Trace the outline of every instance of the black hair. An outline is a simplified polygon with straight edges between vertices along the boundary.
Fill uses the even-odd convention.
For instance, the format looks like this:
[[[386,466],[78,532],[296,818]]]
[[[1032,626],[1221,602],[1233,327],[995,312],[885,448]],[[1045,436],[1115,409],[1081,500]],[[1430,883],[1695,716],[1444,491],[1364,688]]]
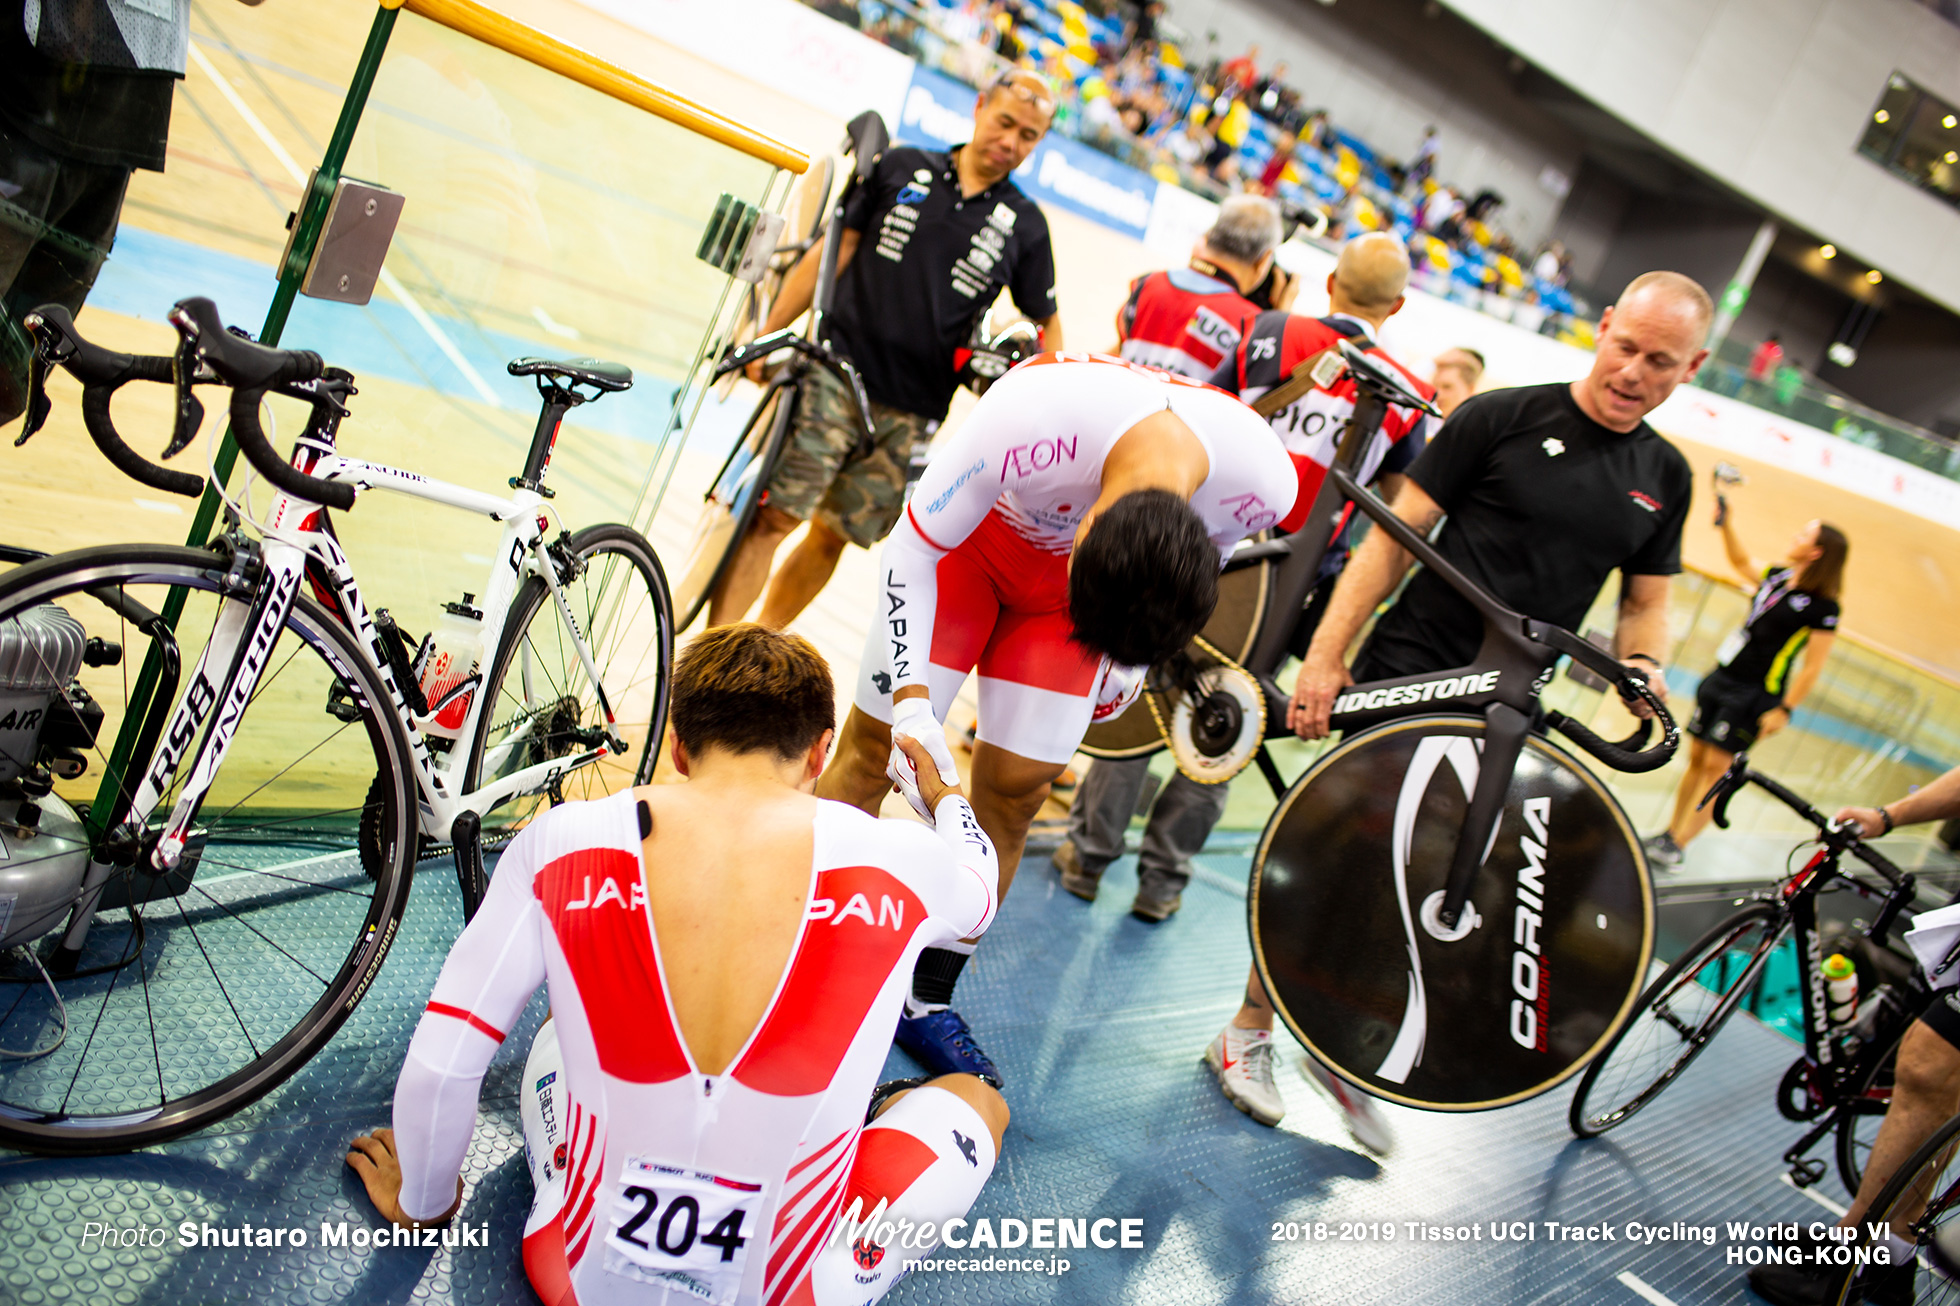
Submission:
[[[1183,647],[1203,628],[1217,602],[1220,555],[1196,512],[1179,495],[1154,489],[1126,493],[1097,516],[1074,551],[1069,580],[1069,612],[1075,640],[1121,664],[1136,666],[1157,663]]]

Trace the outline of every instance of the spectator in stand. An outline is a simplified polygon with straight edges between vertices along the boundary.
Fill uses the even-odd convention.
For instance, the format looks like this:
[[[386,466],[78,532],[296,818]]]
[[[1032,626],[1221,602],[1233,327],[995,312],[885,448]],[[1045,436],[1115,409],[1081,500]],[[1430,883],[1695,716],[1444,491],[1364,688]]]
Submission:
[[[1447,419],[1461,403],[1476,393],[1485,369],[1485,358],[1478,350],[1461,347],[1447,349],[1437,356],[1434,366],[1435,403]]]
[[[1308,145],[1325,153],[1332,152],[1335,139],[1327,112],[1323,109],[1319,109],[1306,116],[1304,123],[1298,133],[1301,140]]]
[[[1257,44],[1251,44],[1244,54],[1223,64],[1219,71],[1220,87],[1222,91],[1249,92],[1258,82],[1257,60],[1261,49]]]
[[[1784,351],[1780,343],[1780,332],[1771,332],[1761,343],[1751,355],[1747,369],[1748,379],[1765,383],[1773,378],[1784,357]]]
[[[1561,241],[1551,240],[1532,265],[1532,275],[1540,281],[1556,286],[1565,286],[1568,275],[1568,256]]]
[[[1125,49],[1126,53],[1140,46],[1149,45],[1153,50],[1158,41],[1158,25],[1164,13],[1165,7],[1161,0],[1149,0],[1139,7],[1138,14],[1128,34]]]
[[[1437,128],[1432,125],[1425,127],[1408,172],[1409,192],[1420,197],[1423,183],[1431,177],[1435,169],[1438,145]]]
[[[1276,140],[1274,151],[1256,183],[1247,187],[1248,191],[1265,196],[1275,195],[1286,168],[1292,161],[1297,142],[1292,133],[1283,131]]]
[[[1158,143],[1159,150],[1184,169],[1194,169],[1201,166],[1216,143],[1196,117],[1187,117],[1173,129],[1164,133]]]
[[[1439,186],[1421,206],[1419,225],[1423,230],[1440,235],[1443,223],[1452,215],[1460,201],[1454,190],[1447,186]]]
[[[1269,121],[1277,122],[1285,85],[1285,76],[1289,67],[1284,60],[1275,63],[1270,71],[1258,81],[1252,89],[1252,97],[1256,110]]]

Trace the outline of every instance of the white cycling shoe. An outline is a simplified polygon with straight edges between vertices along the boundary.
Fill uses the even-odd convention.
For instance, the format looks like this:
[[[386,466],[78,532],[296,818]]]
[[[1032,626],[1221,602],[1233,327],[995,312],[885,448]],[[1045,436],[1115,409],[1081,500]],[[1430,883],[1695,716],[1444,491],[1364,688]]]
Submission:
[[[1395,1140],[1393,1131],[1371,1096],[1355,1088],[1322,1066],[1311,1057],[1302,1057],[1302,1067],[1308,1077],[1341,1112],[1351,1136],[1366,1149],[1380,1156],[1386,1156],[1393,1151]]]
[[[1261,1124],[1274,1127],[1285,1116],[1286,1106],[1274,1082],[1272,1066],[1273,1045],[1271,1031],[1240,1029],[1229,1025],[1207,1047],[1203,1059],[1216,1075],[1222,1092],[1236,1107]]]

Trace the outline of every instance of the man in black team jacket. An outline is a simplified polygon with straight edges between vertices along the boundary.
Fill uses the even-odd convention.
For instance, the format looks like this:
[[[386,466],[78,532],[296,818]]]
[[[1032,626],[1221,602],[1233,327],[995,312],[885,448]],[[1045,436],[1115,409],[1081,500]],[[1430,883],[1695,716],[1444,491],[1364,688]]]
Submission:
[[[1687,276],[1652,271],[1635,279],[1600,319],[1596,359],[1589,375],[1574,382],[1487,392],[1464,401],[1409,469],[1393,504],[1396,515],[1425,535],[1448,516],[1435,545],[1444,557],[1506,605],[1531,617],[1575,630],[1612,571],[1623,575],[1615,642],[1616,656],[1645,673],[1657,693],[1663,692],[1661,660],[1668,650],[1667,607],[1671,576],[1680,570],[1680,537],[1693,489],[1690,467],[1643,419],[1700,368],[1713,309],[1707,293]],[[1483,622],[1475,608],[1431,572],[1419,572],[1376,626],[1350,674],[1343,655],[1367,618],[1402,579],[1412,560],[1384,531],[1371,531],[1342,574],[1316,631],[1293,690],[1287,725],[1305,739],[1327,735],[1333,701],[1348,684],[1450,669],[1470,663],[1481,645]],[[1273,1011],[1254,971],[1240,1012],[1205,1054],[1226,1096],[1256,1119],[1273,1124],[1284,1110],[1271,1073]],[[1358,1139],[1384,1151],[1390,1136],[1364,1098],[1342,1103]]]
[[[949,151],[890,147],[845,211],[834,309],[827,320],[830,343],[858,367],[871,400],[875,447],[860,452],[856,407],[842,385],[825,369],[813,369],[784,451],[755,521],[710,603],[710,626],[741,619],[762,590],[778,545],[806,519],[811,529],[769,583],[758,621],[779,629],[793,620],[827,583],[847,541],[868,549],[889,532],[902,508],[908,468],[944,417],[957,384],[953,353],[968,341],[974,322],[1005,286],[1019,310],[1043,328],[1045,349],[1062,348],[1050,235],[1041,210],[1010,179],[1048,129],[1054,110],[1052,92],[1038,74],[1015,69],[978,96],[972,140]],[[763,334],[787,326],[809,308],[819,262],[814,249],[791,274],[764,324]]]

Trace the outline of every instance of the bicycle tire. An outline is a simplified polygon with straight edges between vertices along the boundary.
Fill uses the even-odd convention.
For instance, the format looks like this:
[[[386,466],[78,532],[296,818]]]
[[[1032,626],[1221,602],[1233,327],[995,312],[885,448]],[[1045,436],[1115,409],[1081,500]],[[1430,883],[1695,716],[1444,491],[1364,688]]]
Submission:
[[[1863,1178],[1864,1163],[1890,1102],[1890,1079],[1898,1046],[1911,1022],[1902,1023],[1898,1035],[1882,1055],[1876,1058],[1854,1094],[1837,1108],[1839,1115],[1835,1132],[1835,1158],[1840,1178],[1847,1193],[1855,1197]]]
[[[1688,1067],[1732,1015],[1791,926],[1783,912],[1769,903],[1757,903],[1743,909],[1711,928],[1646,988],[1629,1019],[1585,1070],[1568,1112],[1569,1126],[1579,1138],[1596,1137],[1616,1127],[1650,1103]],[[1695,1020],[1693,1031],[1683,1034],[1670,1006],[1664,1022],[1674,1028],[1683,1048],[1634,1094],[1622,1092],[1623,1081],[1616,1079],[1612,1090],[1602,1093],[1599,1086],[1607,1071],[1648,1025],[1650,1015],[1661,1002],[1687,994],[1689,987],[1716,995],[1712,1007]],[[1737,941],[1749,941],[1748,956],[1731,981],[1724,973],[1714,991],[1696,979],[1708,966],[1725,959]],[[1587,1105],[1597,1096],[1613,1098],[1615,1106],[1596,1111]],[[1633,1078],[1645,1080],[1645,1067],[1633,1072]]]
[[[115,872],[87,934],[76,974],[58,980],[68,1012],[68,1041],[41,1061],[0,1061],[0,1145],[55,1155],[107,1154],[165,1141],[228,1116],[278,1088],[328,1042],[369,989],[394,940],[412,881],[418,805],[408,739],[383,681],[371,671],[339,617],[301,590],[199,813],[195,864],[177,896],[158,896],[157,879],[132,869]],[[176,627],[187,681],[218,605],[227,560],[219,552],[161,545],[119,545],[79,550],[22,566],[0,577],[0,620],[42,601],[62,604],[92,632],[123,643],[123,665],[83,671],[79,678],[101,702],[117,682],[127,687],[148,640],[94,596],[108,591],[161,612],[165,595],[181,595],[186,608]],[[34,1023],[33,993],[9,987],[0,1020],[0,1043],[19,1049]],[[362,865],[357,826],[377,771],[382,859],[371,875]],[[168,815],[188,762],[184,762],[149,825]],[[106,719],[93,750],[99,759],[117,725]],[[102,778],[92,767],[77,783],[93,791]],[[227,988],[225,970],[242,970],[251,967]],[[328,807],[293,807],[302,796]],[[303,726],[319,721],[317,743]],[[319,984],[310,1001],[305,975]]]
[[[680,618],[677,629],[685,630],[693,624],[718,586],[753,521],[778,458],[801,393],[799,384],[792,383],[765,393],[744,428],[707,495],[673,594],[673,606]]]
[[[630,746],[626,757],[611,755],[567,773],[559,794],[588,800],[652,780],[667,718],[675,629],[664,573],[652,546],[636,531],[621,524],[587,526],[570,537],[570,550],[581,563],[575,576],[561,582],[614,710],[615,728]],[[472,793],[496,775],[577,751],[604,722],[544,579],[532,575],[513,600],[485,688],[485,706],[465,772],[465,790]],[[516,797],[483,814],[484,845],[498,847],[527,822],[548,794]]]
[[[1924,1249],[1939,1228],[1960,1218],[1960,1114],[1943,1123],[1897,1170],[1881,1189],[1859,1222],[1858,1250],[1872,1248],[1869,1230],[1872,1225],[1889,1226],[1904,1199],[1925,1200],[1925,1209],[1907,1225],[1914,1244]],[[1866,1267],[1854,1274],[1849,1266],[1823,1298],[1847,1306],[1856,1301],[1868,1300],[1876,1267]],[[1960,1286],[1939,1278],[1943,1294],[1931,1300],[1950,1302],[1960,1301]],[[1916,1294],[1907,1299],[1929,1300]]]

